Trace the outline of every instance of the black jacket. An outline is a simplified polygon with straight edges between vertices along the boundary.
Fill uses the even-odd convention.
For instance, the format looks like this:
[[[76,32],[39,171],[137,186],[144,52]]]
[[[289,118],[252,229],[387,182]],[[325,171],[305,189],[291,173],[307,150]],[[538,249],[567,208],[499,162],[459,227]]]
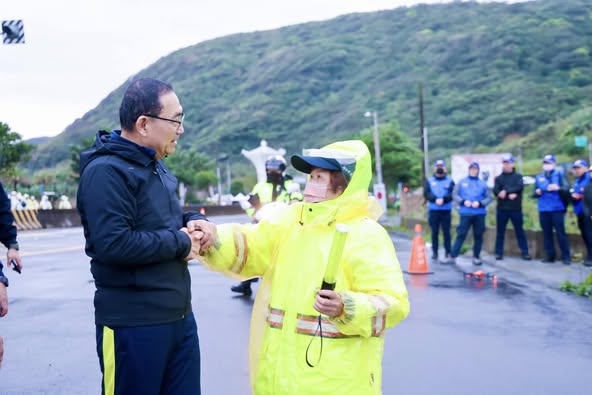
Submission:
[[[110,326],[138,326],[171,322],[181,319],[191,311],[190,277],[186,262],[182,259],[189,254],[191,246],[190,237],[178,230],[192,219],[205,219],[198,213],[183,213],[176,195],[177,180],[160,160],[153,159],[154,152],[122,138],[119,131],[112,132],[100,131],[92,148],[80,154],[81,175],[77,198],[77,208],[80,214],[86,240],[86,253],[91,259],[91,271],[95,281],[96,290],[94,299],[96,324]]]
[[[494,187],[492,191],[493,195],[497,198],[497,209],[505,211],[518,211],[522,210],[522,195],[524,187],[522,175],[513,170],[512,173],[505,173],[503,172],[495,178]],[[506,195],[506,199],[501,199],[496,195],[503,190],[507,191],[507,196],[511,193],[515,193],[518,195],[516,199],[510,200]]]
[[[17,244],[17,230],[14,224],[14,218],[11,211],[11,203],[1,182],[0,185],[0,242],[9,249],[9,246]]]
[[[583,211],[584,215],[588,216],[592,216],[592,182],[588,182],[584,188],[584,195],[582,200],[583,202]]]

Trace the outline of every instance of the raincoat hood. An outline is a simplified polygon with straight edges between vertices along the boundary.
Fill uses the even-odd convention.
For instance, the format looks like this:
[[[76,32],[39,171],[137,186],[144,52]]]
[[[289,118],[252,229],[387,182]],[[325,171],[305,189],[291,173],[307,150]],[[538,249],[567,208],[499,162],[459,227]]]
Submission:
[[[348,219],[361,216],[366,216],[375,220],[379,218],[383,211],[377,201],[373,198],[368,196],[368,189],[372,178],[371,163],[371,155],[366,145],[361,140],[350,140],[330,144],[320,149],[306,150],[303,156],[292,156],[292,164],[299,167],[305,172],[310,172],[313,167],[297,166],[298,159],[309,160],[314,163],[310,158],[320,158],[336,161],[341,166],[341,171],[349,182],[347,187],[341,195],[334,199],[316,203],[301,203],[301,224],[318,223],[331,224],[335,222],[342,222]]]

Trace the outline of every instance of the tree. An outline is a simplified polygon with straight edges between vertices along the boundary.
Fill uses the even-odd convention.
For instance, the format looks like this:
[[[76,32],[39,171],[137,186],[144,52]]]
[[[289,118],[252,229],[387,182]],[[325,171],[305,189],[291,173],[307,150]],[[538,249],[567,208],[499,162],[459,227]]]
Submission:
[[[18,163],[26,161],[30,159],[30,153],[34,150],[34,146],[25,142],[21,141],[21,136],[15,132],[11,132],[10,128],[7,124],[0,122],[0,175],[11,177],[15,175],[15,168]]]
[[[70,168],[72,172],[70,176],[73,179],[78,183],[80,176],[80,155],[82,151],[89,149],[92,145],[94,141],[95,137],[87,137],[82,140],[79,144],[70,144],[69,148],[70,150]]]
[[[401,132],[397,121],[393,121],[379,127],[382,170],[384,182],[387,188],[392,190],[397,183],[400,182],[415,187],[420,186],[422,178],[421,171],[422,156],[421,152],[410,139],[410,138]],[[372,133],[363,133],[361,139],[368,147],[371,153],[374,153],[374,145]],[[375,158],[372,154],[372,162],[373,170],[375,167]]]
[[[195,151],[185,150],[186,151],[181,150],[164,159],[166,164],[179,181],[185,183],[187,187],[192,187],[197,190],[207,188],[208,185],[204,185],[204,174],[204,173],[208,175],[205,179],[209,180],[213,179],[216,180],[216,176],[214,170],[214,162],[204,154]]]

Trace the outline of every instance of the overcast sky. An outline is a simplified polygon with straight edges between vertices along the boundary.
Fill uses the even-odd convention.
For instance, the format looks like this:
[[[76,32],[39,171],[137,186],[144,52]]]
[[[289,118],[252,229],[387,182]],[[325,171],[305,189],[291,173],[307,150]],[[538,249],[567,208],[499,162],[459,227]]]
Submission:
[[[132,75],[173,51],[206,40],[234,33],[271,29],[298,23],[328,19],[348,13],[373,11],[420,3],[441,3],[443,0],[161,0],[0,0],[0,20],[20,19],[24,20],[26,45],[0,45],[0,121],[6,123],[25,138],[58,135],[72,122],[97,105],[100,101]]]

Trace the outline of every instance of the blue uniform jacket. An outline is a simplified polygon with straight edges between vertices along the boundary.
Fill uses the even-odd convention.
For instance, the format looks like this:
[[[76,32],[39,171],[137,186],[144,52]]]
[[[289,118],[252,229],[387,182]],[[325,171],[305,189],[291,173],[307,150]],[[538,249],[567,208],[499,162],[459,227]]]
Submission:
[[[452,207],[452,195],[454,187],[454,181],[448,176],[439,178],[432,175],[426,182],[424,186],[424,197],[428,203],[428,209],[431,211],[450,211]],[[442,198],[445,202],[440,206],[435,203],[437,198]]]
[[[537,174],[535,181],[533,196],[538,198],[538,211],[543,212],[565,211],[566,209],[559,195],[558,191],[547,191],[547,187],[551,184],[558,184],[561,188],[564,183],[562,182],[563,174],[555,169],[550,172],[545,172]],[[536,194],[536,189],[540,189],[542,193],[540,196]]]
[[[586,185],[590,180],[589,172],[585,172],[582,176],[577,178],[574,180],[573,191],[575,193],[582,195],[582,199],[584,194],[584,189]],[[583,209],[583,199],[572,200],[573,204],[573,210],[576,215],[583,214],[584,207]]]
[[[456,186],[453,194],[455,202],[458,204],[458,210],[460,215],[486,215],[486,206],[493,200],[488,190],[487,184],[482,180],[477,177],[469,176],[459,181],[459,182]],[[479,207],[475,208],[471,207],[465,207],[464,204],[465,200],[472,201],[479,201]]]

